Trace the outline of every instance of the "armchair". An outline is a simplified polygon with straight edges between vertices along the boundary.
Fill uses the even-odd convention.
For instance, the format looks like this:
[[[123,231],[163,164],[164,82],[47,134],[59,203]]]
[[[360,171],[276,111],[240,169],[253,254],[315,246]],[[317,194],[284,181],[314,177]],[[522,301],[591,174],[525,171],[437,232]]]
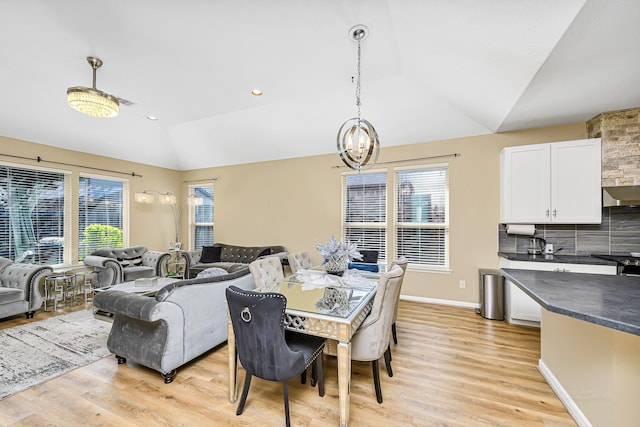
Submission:
[[[168,252],[151,251],[143,246],[135,246],[127,248],[105,248],[94,251],[91,255],[85,257],[83,261],[85,265],[93,267],[96,279],[93,287],[100,288],[123,282],[132,281],[139,278],[152,277],[156,276],[161,277],[165,276],[164,266],[171,256]]]
[[[13,316],[24,312],[28,319],[32,318],[35,312],[41,307],[43,300],[39,291],[39,284],[42,278],[53,271],[49,266],[39,265],[14,263],[9,259],[0,257],[0,318]]]

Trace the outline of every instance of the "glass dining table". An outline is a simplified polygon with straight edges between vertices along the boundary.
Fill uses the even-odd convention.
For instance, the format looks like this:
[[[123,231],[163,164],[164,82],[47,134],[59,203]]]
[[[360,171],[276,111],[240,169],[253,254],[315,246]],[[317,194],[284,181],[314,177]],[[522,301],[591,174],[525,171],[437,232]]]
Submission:
[[[260,292],[279,292],[287,297],[287,306],[285,314],[285,327],[290,330],[326,338],[325,353],[337,356],[340,418],[340,426],[347,426],[349,419],[350,386],[351,374],[351,339],[357,329],[371,310],[379,276],[378,274],[354,270],[347,271],[343,277],[333,276],[321,270],[300,270],[294,275],[290,276],[268,288],[255,289]],[[237,376],[238,368],[232,324],[228,322],[229,397],[231,404],[237,401]]]

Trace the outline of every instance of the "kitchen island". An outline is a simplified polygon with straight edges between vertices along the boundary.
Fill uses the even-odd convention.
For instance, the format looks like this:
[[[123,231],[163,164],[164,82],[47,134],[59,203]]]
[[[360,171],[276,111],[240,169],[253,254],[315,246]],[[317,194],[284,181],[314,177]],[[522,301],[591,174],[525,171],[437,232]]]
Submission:
[[[580,426],[637,426],[640,419],[640,406],[637,402],[640,395],[640,277],[618,276],[509,269],[501,269],[502,274],[542,306],[540,371]]]

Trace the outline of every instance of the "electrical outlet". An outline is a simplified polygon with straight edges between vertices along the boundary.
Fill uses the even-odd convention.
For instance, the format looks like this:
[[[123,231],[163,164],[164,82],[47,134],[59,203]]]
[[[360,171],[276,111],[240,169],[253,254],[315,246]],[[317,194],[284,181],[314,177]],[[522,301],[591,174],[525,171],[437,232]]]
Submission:
[[[459,283],[459,287],[462,289],[466,288],[466,284],[465,280],[460,280]]]

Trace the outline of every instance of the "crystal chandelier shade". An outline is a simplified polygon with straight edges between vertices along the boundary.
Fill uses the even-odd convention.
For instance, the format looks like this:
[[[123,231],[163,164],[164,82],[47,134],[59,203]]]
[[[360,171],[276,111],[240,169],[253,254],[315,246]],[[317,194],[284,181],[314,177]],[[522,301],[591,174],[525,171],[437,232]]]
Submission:
[[[67,88],[67,104],[72,108],[84,114],[98,118],[107,118],[119,116],[119,102],[117,98],[113,96],[101,91],[96,88],[96,71],[104,63],[98,58],[86,57],[93,70],[93,87],[89,88],[80,86]]]

